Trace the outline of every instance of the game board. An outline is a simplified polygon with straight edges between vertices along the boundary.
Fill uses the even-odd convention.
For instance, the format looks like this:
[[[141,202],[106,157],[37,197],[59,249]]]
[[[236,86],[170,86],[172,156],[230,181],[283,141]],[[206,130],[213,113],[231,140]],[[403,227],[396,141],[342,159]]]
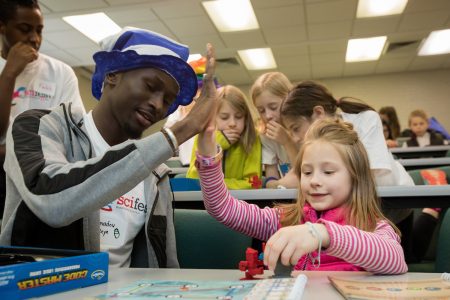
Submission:
[[[242,281],[199,281],[195,280],[191,281],[142,280],[134,283],[128,286],[114,291],[110,293],[97,296],[93,299],[128,299],[137,300],[160,299],[174,298],[193,299],[225,299],[242,300],[249,293],[256,283],[255,281],[250,282]]]

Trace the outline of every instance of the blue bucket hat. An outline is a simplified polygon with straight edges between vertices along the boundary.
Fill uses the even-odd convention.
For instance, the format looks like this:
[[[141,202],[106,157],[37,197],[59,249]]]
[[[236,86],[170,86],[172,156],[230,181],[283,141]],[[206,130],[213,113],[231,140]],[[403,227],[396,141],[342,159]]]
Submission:
[[[167,37],[148,30],[130,27],[125,27],[118,33],[110,36],[102,40],[100,44],[101,51],[95,53],[93,57],[96,64],[95,71],[92,78],[92,95],[99,100],[102,94],[103,83],[106,75],[110,73],[148,67],[160,69],[170,75],[177,83],[179,87],[179,91],[175,101],[169,109],[167,115],[173,113],[179,105],[187,105],[191,103],[197,91],[198,86],[196,74],[190,65],[186,62],[189,55],[189,47],[179,43]]]

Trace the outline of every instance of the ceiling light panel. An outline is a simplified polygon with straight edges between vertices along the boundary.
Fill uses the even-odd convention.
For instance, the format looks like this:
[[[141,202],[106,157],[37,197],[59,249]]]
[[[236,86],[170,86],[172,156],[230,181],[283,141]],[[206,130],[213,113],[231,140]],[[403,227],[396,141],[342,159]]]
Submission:
[[[122,29],[117,24],[104,13],[95,13],[91,14],[69,16],[61,18],[66,22],[72,26],[90,39],[97,43],[106,37],[119,32]]]
[[[213,23],[220,32],[228,32],[248,30],[258,29],[259,27],[253,8],[249,0],[216,0],[214,1],[204,1],[202,4]]]
[[[349,39],[347,46],[346,58],[346,62],[354,62],[365,61],[378,60],[384,48],[387,38],[386,36],[381,36],[379,37],[366,38],[358,39]]]
[[[238,53],[241,59],[248,70],[253,70],[274,69],[277,67],[271,48],[254,48],[256,49],[239,50]]]
[[[450,53],[450,29],[446,29],[444,30],[440,30],[431,32],[430,34],[422,44],[420,47],[418,55],[421,56],[434,55],[445,54]]]
[[[357,14],[357,18],[377,17],[381,16],[401,14],[404,10],[407,4],[408,0],[359,0],[358,3]]]

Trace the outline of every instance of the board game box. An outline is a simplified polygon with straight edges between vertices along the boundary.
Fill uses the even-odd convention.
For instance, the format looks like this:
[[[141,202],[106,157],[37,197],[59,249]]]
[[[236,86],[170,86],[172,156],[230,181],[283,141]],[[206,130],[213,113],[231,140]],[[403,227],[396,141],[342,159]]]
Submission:
[[[42,296],[69,290],[88,286],[103,283],[108,281],[108,253],[104,252],[93,252],[70,250],[62,250],[39,248],[15,247],[0,247],[0,294],[2,299],[21,299]]]

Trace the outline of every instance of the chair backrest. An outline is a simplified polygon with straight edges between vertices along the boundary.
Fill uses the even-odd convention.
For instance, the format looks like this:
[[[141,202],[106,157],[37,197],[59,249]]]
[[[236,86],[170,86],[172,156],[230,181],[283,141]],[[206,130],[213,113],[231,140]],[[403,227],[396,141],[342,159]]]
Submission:
[[[173,192],[186,191],[199,191],[201,190],[200,183],[199,179],[198,179],[179,177],[175,176],[177,177],[171,178],[170,177],[170,181],[171,187]]]
[[[245,260],[245,252],[247,247],[251,247],[252,242],[252,238],[231,229],[220,223],[208,214],[205,210],[174,209],[174,219],[176,238],[178,258],[181,268],[216,269],[238,269],[239,261]]]
[[[443,218],[439,233],[437,248],[435,268],[435,272],[450,272],[450,209],[448,209],[443,213],[445,213]]]
[[[421,174],[419,173],[423,170],[409,170],[408,172],[411,177],[416,185],[424,185],[425,183],[425,182]],[[440,166],[442,167],[437,167],[431,168],[429,169],[434,169],[443,170],[446,174],[447,181],[450,182],[450,166]]]

